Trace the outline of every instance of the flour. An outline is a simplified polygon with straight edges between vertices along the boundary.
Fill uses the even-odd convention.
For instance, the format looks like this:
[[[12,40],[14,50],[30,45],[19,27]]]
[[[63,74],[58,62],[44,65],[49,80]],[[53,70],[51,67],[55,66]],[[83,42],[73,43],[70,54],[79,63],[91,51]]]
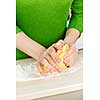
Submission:
[[[36,61],[35,61],[31,59],[28,60],[20,61],[17,62],[16,67],[16,80],[19,81],[24,81],[38,79],[40,78],[44,78],[45,77],[41,76],[39,72],[38,73],[38,69],[37,66]],[[78,58],[76,62],[73,67],[70,68],[61,73],[56,73],[58,72],[51,74],[53,75],[49,74],[48,73],[48,77],[54,76],[65,75],[76,72],[78,70],[81,68],[82,68],[83,61],[82,63],[83,60],[82,53],[79,53]]]
[[[19,80],[23,80],[32,79],[33,77],[37,77],[40,75],[38,74],[37,73],[37,69],[38,71],[37,66],[35,62],[27,62],[25,63],[21,63],[16,65],[16,79]]]

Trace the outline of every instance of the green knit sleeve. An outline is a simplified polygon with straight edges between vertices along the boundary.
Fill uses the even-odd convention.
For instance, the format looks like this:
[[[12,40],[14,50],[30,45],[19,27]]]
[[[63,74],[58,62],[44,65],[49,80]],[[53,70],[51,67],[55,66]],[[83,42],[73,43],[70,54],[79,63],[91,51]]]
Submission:
[[[16,34],[20,32],[22,32],[22,31],[17,25],[16,27]]]
[[[71,8],[71,15],[72,13],[71,17],[68,27],[69,28],[75,28],[79,30],[81,33],[83,30],[83,0],[73,0],[73,2]]]

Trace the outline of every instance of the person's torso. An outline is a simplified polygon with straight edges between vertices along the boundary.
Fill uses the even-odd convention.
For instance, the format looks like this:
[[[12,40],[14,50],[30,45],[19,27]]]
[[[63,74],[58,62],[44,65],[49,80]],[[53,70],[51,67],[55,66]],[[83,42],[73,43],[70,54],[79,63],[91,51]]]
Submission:
[[[56,42],[56,41],[64,36],[64,32],[66,25],[66,23],[70,6],[71,6],[72,0],[16,0],[16,15],[17,25],[32,39],[38,42],[46,47],[50,46],[52,43]]]

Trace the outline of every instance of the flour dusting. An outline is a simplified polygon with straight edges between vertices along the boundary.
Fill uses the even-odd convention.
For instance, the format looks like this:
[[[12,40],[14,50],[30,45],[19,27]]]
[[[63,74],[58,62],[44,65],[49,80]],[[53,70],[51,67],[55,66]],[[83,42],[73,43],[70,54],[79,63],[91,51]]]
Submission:
[[[39,78],[43,78],[43,75],[42,77],[38,71],[38,70],[37,66],[36,61],[35,61],[31,59],[28,60],[20,61],[17,62],[16,67],[16,81],[20,81],[33,80]],[[61,73],[57,73],[57,72],[51,75],[52,74],[48,74],[48,76],[54,76],[65,75],[70,74],[75,72],[81,68],[82,68],[83,60],[82,53],[79,53],[78,58],[76,62],[73,67],[67,69],[63,72]]]

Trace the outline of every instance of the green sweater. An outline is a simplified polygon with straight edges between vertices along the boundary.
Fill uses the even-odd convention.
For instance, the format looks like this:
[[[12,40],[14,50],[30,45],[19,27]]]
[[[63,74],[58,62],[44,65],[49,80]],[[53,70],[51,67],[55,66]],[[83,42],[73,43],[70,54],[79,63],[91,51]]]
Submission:
[[[60,39],[63,39],[65,34],[66,29],[71,28],[75,28],[79,30],[81,33],[83,30],[83,0],[16,0],[16,25],[17,23],[16,29],[16,33],[23,31],[24,33],[32,39],[44,46],[47,47],[48,47],[52,44]],[[29,56],[20,51],[21,50],[16,49],[16,59],[24,59],[29,57]],[[68,27],[65,26],[67,26],[66,23],[69,18],[70,18],[70,21]],[[71,7],[71,19],[69,16],[69,10]]]

